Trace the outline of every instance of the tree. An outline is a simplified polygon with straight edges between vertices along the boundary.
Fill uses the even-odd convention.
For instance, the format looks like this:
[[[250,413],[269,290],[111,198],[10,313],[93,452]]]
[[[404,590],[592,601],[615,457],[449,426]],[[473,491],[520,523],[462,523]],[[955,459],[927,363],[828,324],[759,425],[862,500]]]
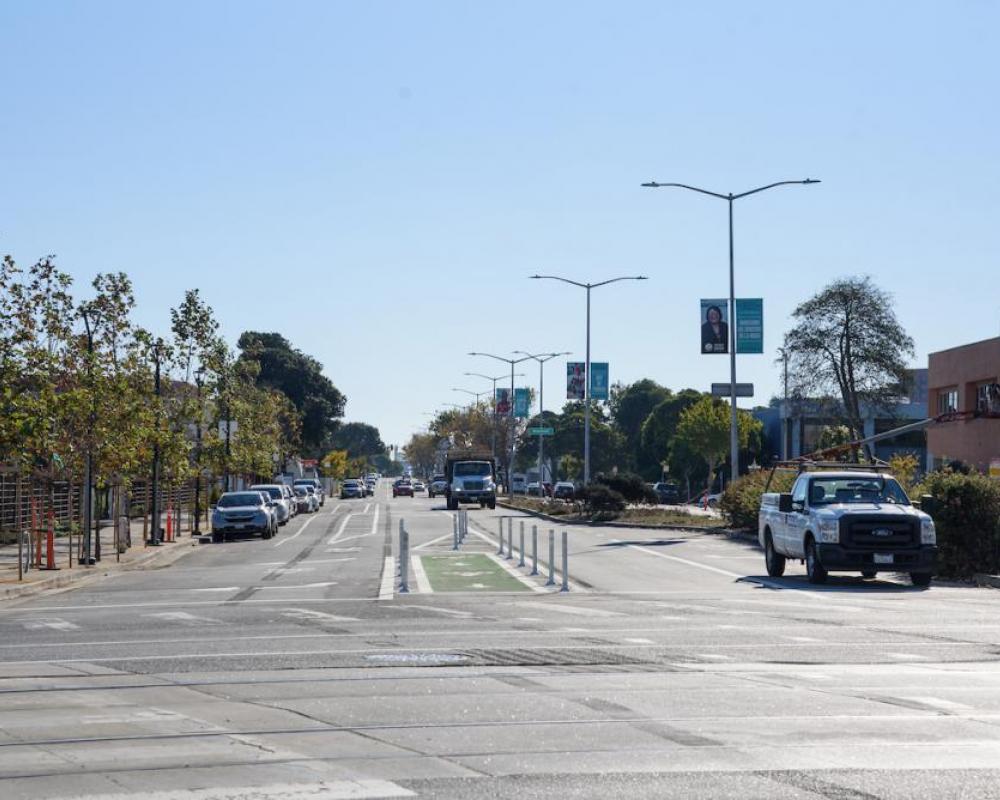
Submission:
[[[729,451],[730,441],[730,408],[728,404],[718,399],[705,396],[681,413],[675,439],[677,445],[701,457],[707,465],[707,472],[710,484],[716,469]],[[753,431],[759,432],[763,424],[746,411],[739,410],[737,428],[740,449],[747,449]]]
[[[641,427],[640,446],[644,454],[644,461],[649,464],[655,464],[659,470],[661,463],[670,458],[681,413],[706,395],[693,389],[685,389],[680,392],[662,401],[648,414]],[[677,475],[690,475],[693,466],[696,472],[699,465],[686,464],[682,459],[678,459],[678,466],[682,465],[686,468]],[[648,478],[659,477],[659,471]]]
[[[416,470],[418,474],[430,475],[435,468],[440,438],[431,432],[427,433],[416,433],[412,435],[410,441],[404,446],[403,451],[406,459],[412,468]]]
[[[280,334],[248,331],[239,337],[240,361],[255,361],[259,368],[255,380],[259,386],[277,388],[289,398],[302,418],[302,446],[309,454],[316,454],[331,446],[331,438],[337,428],[337,420],[343,415],[346,398],[322,372],[322,365],[315,359],[296,349]]]
[[[337,480],[342,480],[347,477],[348,455],[347,451],[343,450],[332,450],[321,460],[321,466],[324,476]]]
[[[334,446],[338,449],[346,450],[350,457],[371,456],[384,453],[387,449],[380,436],[378,429],[371,425],[360,422],[350,422],[339,425],[332,438]]]
[[[847,443],[851,441],[851,431],[846,425],[832,425],[830,426],[825,426],[820,433],[817,443],[817,450],[823,450],[830,449]]]
[[[914,356],[913,342],[896,318],[890,295],[876,286],[869,277],[853,277],[837,280],[797,307],[792,315],[798,323],[785,335],[784,346],[789,358],[789,376],[796,396],[833,394],[841,399],[843,416],[853,438],[863,438],[862,405],[887,410],[904,394],[908,378],[907,359]]]
[[[617,385],[612,388],[610,406],[612,423],[619,434],[623,437],[626,461],[649,480],[660,476],[660,458],[642,446],[643,425],[650,414],[656,407],[673,396],[672,391],[650,379],[643,379],[627,386]]]

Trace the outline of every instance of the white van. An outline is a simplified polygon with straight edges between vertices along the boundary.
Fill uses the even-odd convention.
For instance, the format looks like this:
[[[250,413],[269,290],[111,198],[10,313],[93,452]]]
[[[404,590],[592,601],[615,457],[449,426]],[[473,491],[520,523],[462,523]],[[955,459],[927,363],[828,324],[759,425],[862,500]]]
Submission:
[[[511,478],[511,488],[514,493],[525,494],[526,492],[526,476],[522,473],[512,473]]]

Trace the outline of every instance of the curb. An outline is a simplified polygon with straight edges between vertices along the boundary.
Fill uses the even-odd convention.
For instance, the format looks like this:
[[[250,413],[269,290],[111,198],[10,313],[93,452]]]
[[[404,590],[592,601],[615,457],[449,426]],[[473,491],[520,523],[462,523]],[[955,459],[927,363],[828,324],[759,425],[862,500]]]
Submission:
[[[165,548],[156,548],[152,552],[144,553],[125,563],[109,562],[107,566],[101,565],[94,569],[88,569],[82,565],[48,578],[6,586],[0,586],[0,601],[13,600],[36,595],[47,591],[80,585],[105,577],[115,572],[167,567],[191,551],[191,544],[198,544],[196,540],[180,540]]]
[[[677,530],[724,535],[728,538],[734,538],[757,542],[757,536],[751,531],[739,530],[716,527],[685,525],[669,525],[612,521],[606,522],[578,521],[555,516],[509,504],[498,500],[497,505],[501,507],[565,526],[606,527],[626,528],[652,530]],[[1000,577],[997,584],[1000,585]]]
[[[1000,575],[993,575],[980,573],[976,573],[973,577],[975,584],[980,587],[996,588],[1000,588]]]

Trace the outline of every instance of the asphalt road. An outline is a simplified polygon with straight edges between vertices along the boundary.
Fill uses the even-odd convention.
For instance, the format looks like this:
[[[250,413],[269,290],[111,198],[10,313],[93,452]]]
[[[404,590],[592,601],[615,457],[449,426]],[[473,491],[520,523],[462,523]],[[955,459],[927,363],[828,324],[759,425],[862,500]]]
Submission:
[[[548,585],[548,523],[513,516],[513,554],[498,553],[498,524],[506,534],[508,512],[469,509],[469,533],[453,551],[453,520],[441,500],[390,498],[385,484],[373,500],[328,501],[321,513],[295,518],[277,538],[193,547],[190,555],[164,569],[121,573],[87,586],[0,605],[0,797],[237,800],[406,797],[907,798],[1000,797],[1000,604],[994,591],[939,584],[920,591],[901,579],[833,578],[827,587],[810,587],[796,564],[782,580],[767,579],[759,552],[749,544],[714,535],[576,527],[569,532],[569,592]],[[402,518],[410,536],[410,593],[399,593],[398,530]],[[539,576],[531,577],[533,525],[539,540]],[[519,567],[521,522],[525,522],[525,567]],[[555,529],[556,567],[561,561],[559,529]]]

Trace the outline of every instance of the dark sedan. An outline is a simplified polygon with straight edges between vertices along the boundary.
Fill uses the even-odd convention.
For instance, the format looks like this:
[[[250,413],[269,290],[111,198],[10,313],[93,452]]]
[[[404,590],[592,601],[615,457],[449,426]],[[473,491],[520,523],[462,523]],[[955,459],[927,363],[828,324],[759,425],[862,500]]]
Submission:
[[[413,484],[409,481],[400,481],[393,485],[393,497],[404,496],[414,497],[414,493]]]

